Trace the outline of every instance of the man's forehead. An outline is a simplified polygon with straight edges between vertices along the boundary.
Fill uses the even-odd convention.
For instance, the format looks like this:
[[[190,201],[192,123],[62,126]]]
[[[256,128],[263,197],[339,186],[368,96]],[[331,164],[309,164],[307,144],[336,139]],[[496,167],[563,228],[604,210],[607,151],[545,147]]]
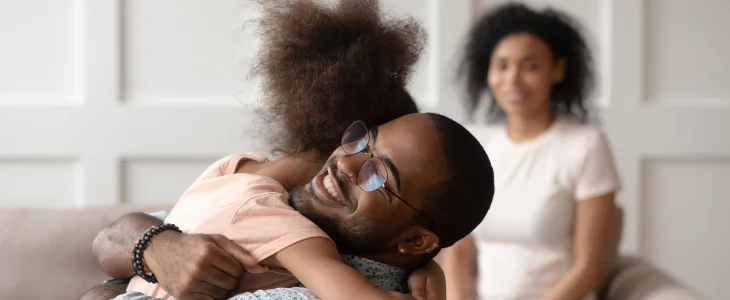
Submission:
[[[430,124],[430,118],[426,114],[418,113],[411,114],[405,115],[398,118],[385,123],[378,127],[388,127],[406,124],[415,123]]]
[[[440,182],[445,174],[445,161],[443,157],[439,137],[429,117],[423,114],[415,114],[405,116],[380,126],[372,132],[378,137],[374,137],[374,150],[376,154],[388,156],[398,170],[404,189],[419,188]]]

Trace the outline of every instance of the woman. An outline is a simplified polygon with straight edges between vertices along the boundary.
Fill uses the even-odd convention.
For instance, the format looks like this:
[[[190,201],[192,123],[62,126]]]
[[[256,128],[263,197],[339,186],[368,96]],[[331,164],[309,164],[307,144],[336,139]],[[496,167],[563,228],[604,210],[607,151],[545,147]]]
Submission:
[[[470,291],[472,257],[476,248],[478,265],[477,291],[481,299],[595,299],[593,293],[601,281],[603,264],[614,211],[614,196],[620,186],[607,139],[600,129],[586,124],[589,119],[587,103],[592,81],[591,57],[585,41],[570,18],[554,10],[535,11],[521,4],[512,3],[494,9],[472,28],[463,61],[470,108],[476,108],[485,92],[491,100],[487,118],[492,124],[474,130],[493,162],[496,192],[491,210],[482,223],[472,234],[444,253],[444,268],[447,278],[449,300],[467,299]]]

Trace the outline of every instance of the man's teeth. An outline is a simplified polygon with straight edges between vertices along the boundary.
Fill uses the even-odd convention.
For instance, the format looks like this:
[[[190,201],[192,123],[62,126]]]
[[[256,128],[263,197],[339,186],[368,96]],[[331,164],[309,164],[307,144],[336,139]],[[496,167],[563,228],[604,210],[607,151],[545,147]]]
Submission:
[[[333,180],[330,175],[327,175],[323,180],[324,187],[325,187],[330,194],[331,195],[335,198],[337,199],[338,198],[338,194],[336,190],[332,181]]]

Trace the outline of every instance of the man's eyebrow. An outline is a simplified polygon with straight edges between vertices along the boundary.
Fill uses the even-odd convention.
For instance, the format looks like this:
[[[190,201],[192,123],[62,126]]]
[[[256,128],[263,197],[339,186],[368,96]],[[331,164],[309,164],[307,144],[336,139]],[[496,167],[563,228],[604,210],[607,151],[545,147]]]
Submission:
[[[377,141],[378,133],[378,129],[377,127],[369,129],[369,132],[371,136],[373,144]]]
[[[395,186],[397,191],[400,192],[400,178],[399,173],[397,169],[390,158],[387,156],[385,156],[381,158],[385,163],[388,169],[389,169],[393,176]]]
[[[400,192],[400,178],[399,173],[393,162],[389,156],[385,155],[380,157],[386,165],[392,175],[396,191]],[[373,145],[376,143],[378,135],[378,128],[376,127],[370,129],[370,133],[372,140]]]

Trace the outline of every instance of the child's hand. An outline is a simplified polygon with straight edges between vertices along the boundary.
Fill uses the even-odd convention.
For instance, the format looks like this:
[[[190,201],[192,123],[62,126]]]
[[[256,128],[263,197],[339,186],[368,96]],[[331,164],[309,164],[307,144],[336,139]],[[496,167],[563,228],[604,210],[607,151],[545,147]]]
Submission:
[[[432,261],[420,269],[413,271],[408,278],[408,285],[412,295],[416,298],[422,300],[439,300],[446,299],[446,286],[444,273],[438,264]]]
[[[236,244],[221,235],[189,234],[181,234],[169,231],[158,234],[144,254],[148,266],[156,275],[162,288],[178,299],[190,299],[194,293],[205,299],[223,299],[230,292],[235,289],[245,272],[261,272],[265,271],[250,254]]]
[[[394,291],[388,291],[389,299],[392,300],[423,300],[415,297],[411,295],[398,292]]]

